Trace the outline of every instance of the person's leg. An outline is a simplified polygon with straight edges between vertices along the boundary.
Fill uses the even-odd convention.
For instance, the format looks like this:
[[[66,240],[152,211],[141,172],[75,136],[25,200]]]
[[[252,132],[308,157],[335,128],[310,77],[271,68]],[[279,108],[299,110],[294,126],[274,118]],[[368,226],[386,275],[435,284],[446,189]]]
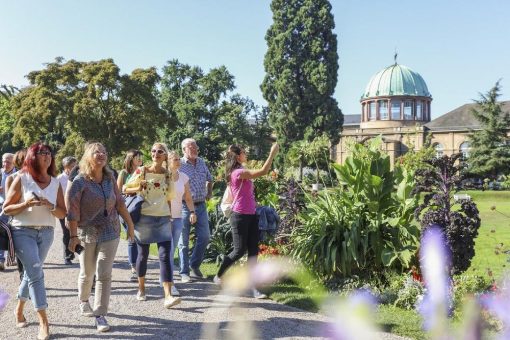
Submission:
[[[197,216],[197,222],[195,225],[195,229],[196,239],[191,257],[189,264],[190,268],[199,269],[204,257],[206,249],[210,239],[209,221],[205,202],[195,206],[195,212]]]
[[[138,248],[136,242],[134,242],[128,241],[128,257],[131,268],[135,268],[138,255]]]
[[[79,298],[81,302],[88,302],[91,292],[93,284],[95,274],[96,270],[97,254],[97,243],[82,243],[83,249],[79,256],[80,268],[80,272],[78,278],[78,290]]]
[[[160,267],[160,280],[162,283],[169,282],[173,282],[173,274],[171,269],[170,258],[170,252],[172,245],[172,241],[167,241],[163,242],[157,242]]]
[[[230,220],[232,231],[234,250],[229,254],[225,256],[221,265],[218,271],[217,276],[221,278],[225,272],[232,264],[243,256],[247,248],[248,240],[248,227],[246,224],[246,220],[245,216],[250,216],[234,213],[231,214]]]
[[[63,250],[64,260],[70,260],[74,259],[74,253],[69,250],[68,247],[70,238],[70,234],[69,230],[66,226],[65,223],[65,219],[59,219],[59,220],[63,234],[63,238],[62,239],[64,251]]]
[[[180,236],[178,245],[179,251],[180,273],[181,274],[189,275],[189,240],[191,225],[189,219],[190,214],[188,209],[184,207],[182,213],[183,228]]]
[[[37,261],[36,255],[34,252],[37,247],[36,231],[24,228],[12,230],[13,242],[15,246],[17,260],[21,263],[24,261]],[[29,298],[28,277],[24,270],[23,265],[21,265],[23,272],[22,274],[17,296],[18,301],[15,313],[17,314],[18,322],[22,322],[26,319],[23,314],[24,305]]]
[[[174,261],[175,249],[177,244],[178,244],[183,227],[183,223],[181,218],[174,218],[172,221],[172,244],[170,252],[170,259],[172,274],[175,266]]]
[[[248,227],[247,234],[248,232],[247,242],[248,258],[249,262],[256,263],[259,250],[259,237],[258,220],[256,215],[247,215],[250,217],[247,222]]]
[[[145,277],[147,270],[147,264],[149,253],[150,244],[137,244],[138,248],[138,254],[136,266],[136,270],[138,275],[139,291],[140,294],[145,295]]]
[[[94,307],[94,316],[104,316],[107,314],[110,297],[112,269],[120,238],[114,239],[114,240],[98,243],[97,272]]]
[[[38,315],[39,321],[39,336],[43,337],[49,334],[49,326],[46,314],[46,310],[48,306],[46,296],[46,292],[44,280],[43,265],[53,241],[54,233],[53,228],[44,228],[37,230],[23,230],[29,228],[24,228],[19,230],[14,230],[13,234],[17,234],[18,242],[15,241],[16,252],[24,264],[25,272],[25,276],[28,281],[28,287],[31,300]],[[21,230],[25,232],[15,233]],[[25,277],[23,282],[26,282]]]

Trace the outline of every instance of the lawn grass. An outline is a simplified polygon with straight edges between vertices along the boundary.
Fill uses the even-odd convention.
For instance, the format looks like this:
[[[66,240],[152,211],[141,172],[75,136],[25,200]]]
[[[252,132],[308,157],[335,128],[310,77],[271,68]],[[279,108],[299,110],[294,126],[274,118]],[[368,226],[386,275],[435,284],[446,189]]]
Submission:
[[[475,256],[472,261],[472,265],[466,274],[479,275],[499,279],[510,266],[510,255],[503,252],[510,249],[510,209],[510,191],[466,191],[472,198],[478,207],[482,221],[478,236],[475,242]],[[422,321],[418,313],[389,305],[380,305],[377,310],[375,322],[385,331],[414,339],[422,339],[427,337],[421,328]],[[317,291],[306,287],[302,287],[297,283],[291,280],[284,280],[262,289],[271,299],[290,306],[317,313],[320,309],[320,300],[328,296],[317,296]],[[217,267],[215,263],[204,263],[200,268],[203,273],[209,280],[217,273]],[[152,244],[150,254],[157,255],[157,248]],[[495,211],[491,209],[492,205],[496,207]]]

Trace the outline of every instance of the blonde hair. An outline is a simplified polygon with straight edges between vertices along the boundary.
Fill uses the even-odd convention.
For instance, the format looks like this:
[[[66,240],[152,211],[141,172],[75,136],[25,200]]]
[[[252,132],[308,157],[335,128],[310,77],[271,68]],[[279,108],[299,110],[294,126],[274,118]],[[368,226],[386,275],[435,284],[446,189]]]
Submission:
[[[94,153],[97,149],[102,148],[106,151],[106,149],[104,145],[98,142],[90,142],[85,145],[84,149],[84,153],[79,163],[79,171],[83,174],[90,179],[92,178],[92,169],[93,171],[92,161]],[[109,168],[107,164],[102,168],[103,176],[111,179],[113,175],[111,170]]]
[[[165,151],[166,158],[164,162],[165,176],[165,180],[168,190],[173,198],[174,195],[174,186],[173,181],[171,177],[172,173],[170,169],[169,168],[170,164],[169,159],[170,152],[167,145],[161,142],[157,142],[152,145],[151,150],[155,147],[159,147]]]

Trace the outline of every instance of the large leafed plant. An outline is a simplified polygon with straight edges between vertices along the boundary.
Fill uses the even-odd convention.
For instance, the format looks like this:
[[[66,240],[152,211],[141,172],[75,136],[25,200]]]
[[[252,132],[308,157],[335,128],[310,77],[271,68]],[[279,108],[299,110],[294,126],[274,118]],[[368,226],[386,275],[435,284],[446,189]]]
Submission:
[[[401,270],[409,267],[418,245],[419,229],[413,222],[413,213],[418,204],[417,199],[412,193],[414,182],[412,174],[401,168],[391,169],[389,156],[381,152],[381,139],[377,138],[365,144],[355,144],[351,146],[351,155],[343,165],[333,165],[339,181],[339,186],[322,191],[317,197],[309,197],[306,210],[300,215],[301,226],[293,232],[293,255],[311,267],[320,275],[324,277],[371,274],[384,268]]]

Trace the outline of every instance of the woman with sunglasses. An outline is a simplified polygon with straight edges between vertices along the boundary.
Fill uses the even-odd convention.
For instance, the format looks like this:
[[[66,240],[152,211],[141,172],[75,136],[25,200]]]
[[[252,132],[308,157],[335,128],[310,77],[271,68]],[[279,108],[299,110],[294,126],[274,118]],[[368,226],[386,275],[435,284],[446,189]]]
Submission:
[[[254,185],[252,180],[265,175],[269,172],[273,160],[279,150],[279,146],[275,143],[271,148],[270,153],[262,168],[250,170],[243,167],[247,160],[247,155],[243,147],[236,145],[231,145],[228,150],[226,157],[226,180],[233,196],[232,213],[230,217],[230,221],[234,246],[234,250],[229,254],[225,256],[216,276],[214,278],[214,283],[221,284],[221,278],[228,268],[229,268],[247,252],[248,254],[248,265],[252,265],[257,262],[259,235],[258,222],[256,214],[256,205],[254,191]],[[253,286],[252,291],[253,297],[259,299],[266,298],[265,294],[261,293]]]
[[[128,225],[127,237],[131,240],[134,236],[133,224],[117,186],[112,172],[107,165],[108,155],[104,146],[100,143],[94,142],[87,144],[79,164],[79,173],[70,184],[66,194],[67,216],[70,234],[69,250],[74,252],[81,248],[79,252],[80,271],[78,281],[79,304],[81,315],[95,318],[96,331],[103,332],[109,331],[110,327],[105,317],[108,311],[111,289],[111,280],[113,264],[120,238],[120,228],[119,213]],[[94,309],[88,303],[96,274],[94,301]]]
[[[11,221],[13,240],[17,257],[21,260],[24,270],[24,275],[19,287],[18,302],[15,313],[16,321],[16,327],[24,327],[28,325],[23,313],[25,303],[30,298],[38,315],[39,323],[38,339],[49,339],[49,325],[46,312],[48,306],[46,296],[43,268],[43,264],[53,240],[55,222],[55,218],[64,218],[66,214],[63,191],[56,177],[56,171],[55,160],[50,146],[41,142],[38,142],[29,147],[20,173],[16,177],[11,185],[4,204],[4,210],[7,215],[13,216]]]
[[[173,197],[173,183],[168,165],[168,147],[163,143],[155,143],[151,149],[152,164],[147,167],[143,166],[137,169],[123,189],[126,194],[132,194],[139,193],[145,198],[141,208],[141,218],[135,225],[135,237],[138,247],[138,256],[136,264],[136,269],[138,276],[139,289],[137,293],[137,300],[146,301],[145,284],[150,243],[157,243],[160,263],[160,281],[163,286],[165,299],[164,304],[165,308],[169,308],[180,303],[182,299],[172,295],[171,289],[172,285],[172,270],[170,260],[170,254],[172,246],[172,235],[170,222],[171,210],[171,201]]]
[[[171,273],[173,274],[174,260],[173,262],[176,245],[178,242],[183,228],[182,209],[183,201],[185,201],[187,207],[190,212],[189,220],[191,224],[195,224],[197,220],[189,183],[189,177],[184,173],[178,170],[181,166],[179,154],[174,151],[170,151],[168,157],[170,164],[170,169],[172,174],[172,178],[174,186],[174,197],[171,202],[171,215],[172,219],[171,223],[172,229],[172,245],[170,255],[170,260],[172,265],[172,269]],[[176,296],[181,295],[173,283],[171,289],[172,295]]]
[[[135,170],[143,164],[143,155],[141,151],[132,149],[127,152],[124,162],[123,168],[120,172],[117,178],[117,186],[121,192],[124,185],[128,182],[130,178],[133,174]],[[136,271],[136,262],[138,254],[136,242],[128,242],[128,260],[131,267],[131,273],[130,280],[136,282],[138,278]],[[127,225],[124,223],[122,223],[126,231]]]

